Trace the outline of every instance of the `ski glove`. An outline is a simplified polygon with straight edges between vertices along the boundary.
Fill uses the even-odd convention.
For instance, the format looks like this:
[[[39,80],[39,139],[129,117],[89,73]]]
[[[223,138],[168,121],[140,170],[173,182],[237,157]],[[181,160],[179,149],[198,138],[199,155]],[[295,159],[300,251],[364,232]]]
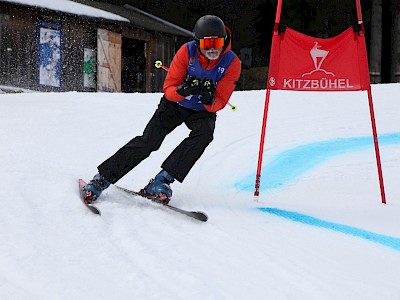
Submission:
[[[207,105],[211,105],[213,104],[215,99],[214,95],[215,91],[216,88],[211,79],[206,79],[201,82],[199,94],[201,96],[200,99],[203,104]]]
[[[189,96],[190,95],[198,94],[199,93],[200,85],[200,81],[195,77],[191,77],[188,79],[183,83],[179,85],[176,91],[177,91],[177,93],[185,97]]]

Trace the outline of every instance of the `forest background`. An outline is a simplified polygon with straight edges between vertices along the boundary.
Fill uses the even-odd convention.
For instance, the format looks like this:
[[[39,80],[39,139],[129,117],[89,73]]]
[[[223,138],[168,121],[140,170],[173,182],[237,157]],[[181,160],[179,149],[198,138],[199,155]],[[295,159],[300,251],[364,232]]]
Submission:
[[[207,14],[214,14],[219,16],[231,29],[233,37],[233,50],[240,55],[244,48],[251,49],[251,64],[244,65],[244,72],[248,67],[254,70],[248,74],[255,76],[264,86],[266,81],[266,72],[269,61],[269,54],[277,4],[277,0],[248,0],[170,0],[166,1],[158,0],[97,0],[99,1],[119,5],[129,4],[191,31],[198,17]],[[366,32],[367,47],[371,76],[371,83],[400,82],[400,0],[361,0],[361,4]],[[282,6],[281,22],[307,35],[324,38],[335,36],[351,26],[357,24],[357,17],[355,0],[284,0]],[[260,72],[264,74],[260,79]]]

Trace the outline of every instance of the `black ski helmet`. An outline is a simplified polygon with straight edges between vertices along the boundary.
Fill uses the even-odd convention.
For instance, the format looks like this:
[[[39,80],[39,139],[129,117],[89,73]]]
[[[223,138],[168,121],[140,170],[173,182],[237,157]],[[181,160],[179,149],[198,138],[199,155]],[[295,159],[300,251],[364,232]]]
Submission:
[[[194,27],[193,34],[194,38],[198,40],[199,39],[201,39],[205,37],[216,36],[226,38],[226,31],[225,26],[223,22],[219,17],[212,15],[206,15],[198,19]]]

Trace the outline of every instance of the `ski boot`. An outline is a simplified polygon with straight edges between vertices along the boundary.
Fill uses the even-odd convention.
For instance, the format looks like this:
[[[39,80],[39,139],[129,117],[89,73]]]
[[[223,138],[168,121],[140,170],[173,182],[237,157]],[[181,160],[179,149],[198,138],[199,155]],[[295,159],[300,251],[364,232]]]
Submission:
[[[140,191],[140,194],[143,196],[164,204],[168,204],[172,196],[172,191],[169,185],[175,181],[175,180],[167,171],[163,170],[157,174],[154,179],[151,179],[149,183],[145,188]]]
[[[89,183],[83,188],[85,193],[85,199],[88,203],[92,203],[98,199],[102,192],[104,190],[110,186],[110,182],[99,174],[98,172]]]

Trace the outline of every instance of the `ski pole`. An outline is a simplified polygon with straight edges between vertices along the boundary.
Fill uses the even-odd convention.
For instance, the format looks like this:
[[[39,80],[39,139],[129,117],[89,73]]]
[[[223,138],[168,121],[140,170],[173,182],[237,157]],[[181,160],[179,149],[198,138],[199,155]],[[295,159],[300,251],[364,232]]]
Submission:
[[[169,68],[163,65],[163,64],[161,60],[156,60],[155,63],[155,67],[157,68],[161,68],[168,72],[169,70]],[[233,105],[230,102],[226,103],[229,105],[232,111],[236,111],[237,110],[237,106]]]
[[[163,65],[161,60],[157,60],[156,62],[155,60],[155,67],[157,68],[161,68],[168,72],[169,70],[169,68]]]

